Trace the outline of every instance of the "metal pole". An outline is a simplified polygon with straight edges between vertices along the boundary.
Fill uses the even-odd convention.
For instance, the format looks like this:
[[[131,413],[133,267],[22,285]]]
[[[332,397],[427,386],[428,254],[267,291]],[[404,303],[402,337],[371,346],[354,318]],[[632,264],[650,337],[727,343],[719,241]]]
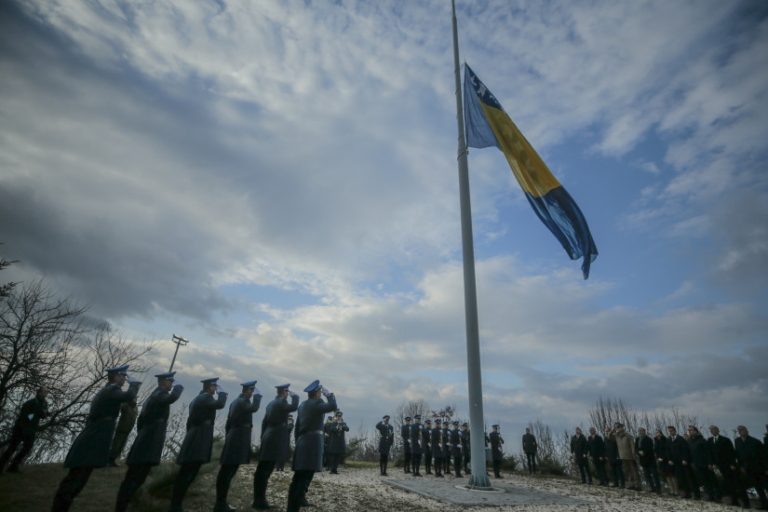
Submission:
[[[480,490],[493,490],[492,485],[486,473],[484,418],[482,395],[482,384],[480,356],[474,257],[467,151],[464,130],[457,28],[457,22],[455,10],[455,0],[452,0],[452,18],[458,133],[458,162],[460,193],[463,256],[466,330],[469,405],[471,437],[472,468],[468,487]]]
[[[168,372],[171,372],[174,365],[177,354],[180,346],[185,345],[190,342],[188,340],[180,336],[173,334],[172,340],[176,345],[175,352]]]

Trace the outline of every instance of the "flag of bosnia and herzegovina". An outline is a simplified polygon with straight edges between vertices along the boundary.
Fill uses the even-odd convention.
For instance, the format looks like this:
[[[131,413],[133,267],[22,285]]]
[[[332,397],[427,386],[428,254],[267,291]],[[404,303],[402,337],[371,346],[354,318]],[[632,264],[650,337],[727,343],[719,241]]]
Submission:
[[[559,241],[572,260],[583,258],[582,270],[585,279],[589,277],[590,263],[596,259],[598,252],[583,213],[570,195],[554,176],[543,161],[503,109],[501,105],[466,63],[463,90],[463,99],[467,146],[477,148],[495,146],[503,152],[518,182],[535,212],[541,220]]]

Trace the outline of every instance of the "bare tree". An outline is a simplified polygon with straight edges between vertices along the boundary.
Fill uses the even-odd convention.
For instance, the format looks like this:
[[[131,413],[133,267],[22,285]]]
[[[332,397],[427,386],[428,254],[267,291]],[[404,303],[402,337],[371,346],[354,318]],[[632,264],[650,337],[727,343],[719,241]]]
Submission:
[[[13,289],[18,283],[10,282],[0,285],[0,299],[8,296]],[[17,261],[9,261],[4,258],[0,258],[0,271],[8,267],[14,263]]]
[[[95,323],[86,317],[87,308],[70,298],[61,299],[39,279],[28,285],[12,289],[7,298],[0,303],[0,431],[0,448],[6,444],[21,403],[33,396],[39,387],[49,388],[49,408],[51,415],[41,422],[38,433],[38,442],[29,460],[36,461],[53,461],[62,459],[73,438],[83,427],[91,400],[97,391],[106,384],[105,369],[115,365],[131,364],[133,374],[147,371],[143,358],[153,347],[149,344],[138,345],[124,339],[106,323]]]

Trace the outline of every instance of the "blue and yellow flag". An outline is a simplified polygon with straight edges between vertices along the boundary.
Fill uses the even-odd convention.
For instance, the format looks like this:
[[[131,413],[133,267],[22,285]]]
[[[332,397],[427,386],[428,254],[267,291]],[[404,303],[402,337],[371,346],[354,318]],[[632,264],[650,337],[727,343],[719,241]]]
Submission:
[[[584,278],[588,279],[591,262],[596,259],[598,252],[584,216],[576,203],[554,176],[496,99],[469,67],[465,64],[463,96],[467,146],[477,148],[496,147],[503,152],[517,180],[536,214],[559,241],[572,260],[584,258],[582,266]]]

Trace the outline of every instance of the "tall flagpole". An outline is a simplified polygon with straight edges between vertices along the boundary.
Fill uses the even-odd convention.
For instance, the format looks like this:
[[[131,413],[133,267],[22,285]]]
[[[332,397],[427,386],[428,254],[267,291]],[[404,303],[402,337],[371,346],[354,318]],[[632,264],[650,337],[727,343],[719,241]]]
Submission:
[[[484,417],[483,411],[481,370],[474,257],[467,152],[464,129],[463,105],[461,91],[460,68],[455,0],[452,0],[452,18],[458,133],[458,161],[462,233],[467,353],[469,407],[470,415],[471,443],[471,471],[469,487],[480,490],[493,490],[486,472]]]

